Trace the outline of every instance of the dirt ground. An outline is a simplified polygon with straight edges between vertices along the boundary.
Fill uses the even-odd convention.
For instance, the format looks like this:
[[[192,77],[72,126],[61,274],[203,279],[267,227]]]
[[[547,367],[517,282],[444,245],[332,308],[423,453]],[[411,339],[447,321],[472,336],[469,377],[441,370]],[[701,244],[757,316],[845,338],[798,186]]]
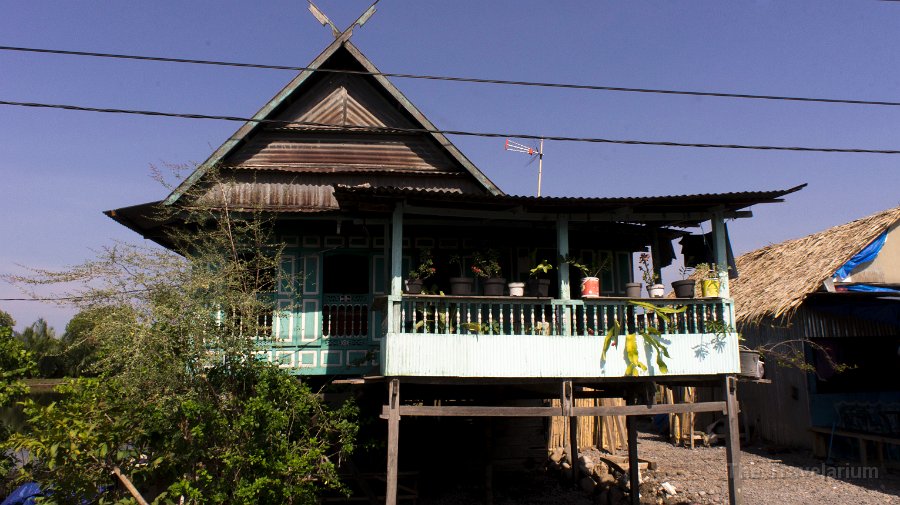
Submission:
[[[824,467],[821,461],[810,456],[808,451],[776,451],[764,446],[742,447],[743,482],[744,504],[751,505],[786,504],[811,505],[900,504],[900,474],[895,471],[878,475],[865,475],[862,470],[842,466]],[[642,432],[639,436],[639,457],[658,463],[657,470],[642,471],[641,502],[645,504],[728,504],[728,495],[724,445],[691,449],[676,447],[653,434]],[[606,492],[602,498],[598,492],[588,493],[571,485],[561,483],[557,475],[545,471],[526,475],[496,475],[493,490],[493,503],[497,505],[557,505],[561,504],[584,505],[607,505],[610,501]],[[434,496],[423,495],[418,503],[423,505],[485,504],[485,490],[483,486],[459,485],[449,487]],[[662,494],[660,486],[664,481],[672,484],[677,492],[673,497]]]
[[[864,472],[877,472],[877,467],[866,470],[844,466],[826,467],[821,460],[811,457],[808,451],[794,450],[776,451],[764,446],[742,447],[743,494],[746,505],[781,504],[814,505],[900,504],[900,475],[896,471],[879,475]],[[658,463],[657,471],[648,471],[645,478],[658,483],[669,482],[679,491],[673,499],[669,499],[664,503],[728,504],[727,476],[724,445],[691,449],[676,447],[654,435],[642,433],[639,438],[639,453],[641,457]]]

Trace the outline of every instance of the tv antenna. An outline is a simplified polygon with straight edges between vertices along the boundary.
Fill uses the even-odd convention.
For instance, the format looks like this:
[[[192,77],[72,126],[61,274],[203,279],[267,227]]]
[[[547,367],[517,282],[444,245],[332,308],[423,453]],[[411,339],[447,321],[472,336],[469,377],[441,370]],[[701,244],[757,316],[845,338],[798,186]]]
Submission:
[[[537,196],[541,197],[543,149],[544,140],[542,137],[540,140],[539,146],[536,150],[534,147],[525,145],[508,139],[505,142],[505,150],[516,152],[524,153],[530,156],[537,156],[538,162],[538,175]]]
[[[308,7],[310,12],[322,26],[329,26],[332,32],[333,36],[337,39],[341,38],[345,33],[348,38],[352,33],[353,28],[356,26],[362,27],[376,11],[375,5],[381,0],[377,0],[358,18],[346,29],[342,33],[336,26],[311,0],[308,0]]]

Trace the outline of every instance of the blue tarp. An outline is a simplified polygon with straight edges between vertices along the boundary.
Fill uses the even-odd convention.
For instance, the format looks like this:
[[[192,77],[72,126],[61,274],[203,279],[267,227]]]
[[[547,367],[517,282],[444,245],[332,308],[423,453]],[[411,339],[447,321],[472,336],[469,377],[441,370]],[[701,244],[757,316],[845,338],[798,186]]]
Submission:
[[[861,251],[855,255],[840,268],[836,271],[835,276],[841,279],[847,278],[856,267],[863,263],[873,261],[877,256],[884,244],[887,236],[887,230],[868,245]]]
[[[29,482],[15,489],[0,505],[33,505],[36,498],[44,496],[38,484],[34,482]]]
[[[846,286],[846,291],[857,292],[877,292],[896,293],[900,292],[895,289],[883,287],[864,284],[852,284]]]

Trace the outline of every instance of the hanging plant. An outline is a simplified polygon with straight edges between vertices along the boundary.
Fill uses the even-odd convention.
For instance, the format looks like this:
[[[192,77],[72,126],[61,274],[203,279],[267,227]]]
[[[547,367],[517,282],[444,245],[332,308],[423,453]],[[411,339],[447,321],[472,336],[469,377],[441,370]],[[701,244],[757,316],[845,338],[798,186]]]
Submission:
[[[674,307],[657,305],[652,303],[636,301],[630,301],[629,303],[645,310],[645,325],[641,330],[634,333],[626,334],[623,353],[626,365],[625,376],[639,376],[641,371],[647,371],[647,365],[639,360],[637,336],[639,336],[655,351],[657,367],[662,374],[668,373],[668,368],[663,358],[670,358],[667,348],[661,340],[661,333],[654,322],[660,317],[668,325],[672,324],[674,315],[685,311],[687,306]],[[601,363],[606,362],[606,356],[610,346],[618,348],[619,336],[621,328],[617,320],[607,332],[603,345],[601,356]],[[650,314],[654,314],[658,317],[651,318]]]

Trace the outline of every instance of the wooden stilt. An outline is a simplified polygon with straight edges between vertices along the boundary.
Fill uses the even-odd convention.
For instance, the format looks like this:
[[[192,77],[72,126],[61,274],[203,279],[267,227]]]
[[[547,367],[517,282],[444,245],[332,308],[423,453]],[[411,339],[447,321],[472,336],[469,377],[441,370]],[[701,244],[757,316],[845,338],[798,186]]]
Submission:
[[[397,499],[398,459],[399,425],[400,418],[399,411],[399,388],[400,384],[398,379],[392,379],[389,384],[388,415],[387,467],[385,505],[396,505]]]
[[[632,505],[640,505],[639,488],[640,484],[639,464],[637,446],[637,439],[636,420],[634,416],[626,416],[626,423],[628,452],[629,470],[629,479],[631,491],[631,500]]]
[[[577,436],[577,417],[572,416],[574,404],[573,393],[573,386],[571,381],[563,381],[561,389],[561,405],[563,415],[569,419],[568,430],[568,436],[565,441],[566,455],[566,460],[571,468],[573,481],[577,481],[577,474],[578,470],[577,465],[577,445],[578,441]]]
[[[724,380],[724,388],[726,408],[726,423],[727,427],[726,446],[726,456],[728,476],[729,500],[730,505],[742,505],[743,501],[742,494],[740,455],[739,426],[738,421],[739,409],[736,395],[737,381],[734,376],[726,376]]]
[[[485,438],[484,448],[485,460],[484,474],[485,484],[485,492],[484,501],[485,505],[493,505],[493,438],[493,418],[487,417],[485,420],[484,434]]]

